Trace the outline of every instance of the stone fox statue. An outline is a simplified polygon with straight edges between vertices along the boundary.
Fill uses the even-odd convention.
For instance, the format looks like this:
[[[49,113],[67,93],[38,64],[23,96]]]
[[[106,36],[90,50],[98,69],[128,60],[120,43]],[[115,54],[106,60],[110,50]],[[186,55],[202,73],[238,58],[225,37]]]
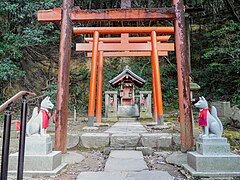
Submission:
[[[223,132],[223,127],[221,122],[217,115],[217,111],[215,107],[213,106],[212,105],[211,112],[210,114],[210,108],[208,108],[208,104],[205,98],[203,97],[199,97],[199,101],[195,104],[196,107],[200,109],[200,114],[198,120],[199,126],[202,126],[203,130],[202,137],[221,137]]]
[[[34,134],[39,134],[42,136],[46,135],[46,131],[48,127],[49,121],[50,118],[48,109],[53,109],[54,106],[50,100],[50,97],[47,96],[41,103],[41,106],[39,110],[38,111],[38,107],[36,107],[33,109],[33,113],[31,118],[28,122],[27,124],[26,131],[27,135],[30,136]]]

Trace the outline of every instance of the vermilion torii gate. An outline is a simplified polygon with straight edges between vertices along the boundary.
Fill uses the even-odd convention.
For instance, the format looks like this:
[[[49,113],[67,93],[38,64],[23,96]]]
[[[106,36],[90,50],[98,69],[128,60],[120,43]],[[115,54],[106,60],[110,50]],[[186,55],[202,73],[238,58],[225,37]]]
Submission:
[[[174,20],[176,58],[177,62],[178,84],[179,105],[181,122],[180,120],[182,147],[182,151],[186,151],[193,148],[194,143],[193,142],[192,119],[191,112],[190,91],[189,82],[188,57],[187,38],[184,13],[184,7],[183,0],[173,0],[173,8],[136,9],[131,9],[129,5],[131,0],[121,0],[122,9],[102,10],[95,11],[87,10],[80,10],[80,8],[73,7],[74,5],[74,0],[63,0],[62,8],[57,8],[50,10],[44,10],[38,11],[38,20],[41,22],[61,22],[61,31],[59,55],[58,87],[57,102],[56,110],[57,110],[55,141],[55,150],[61,150],[64,154],[66,151],[67,133],[68,111],[69,87],[70,65],[72,34],[72,21],[138,21],[161,20]],[[156,36],[156,31],[152,30],[151,36]],[[99,34],[95,32],[94,35],[96,38]],[[152,48],[157,49],[156,42],[154,47]],[[157,56],[157,50],[155,52],[154,56]]]
[[[92,81],[96,80],[96,74],[98,75],[96,107],[96,122],[101,122],[102,100],[102,85],[103,57],[116,57],[143,56],[152,56],[153,83],[154,115],[154,120],[159,124],[163,124],[163,114],[162,97],[160,75],[160,71],[156,69],[153,65],[159,66],[158,56],[167,56],[169,51],[174,51],[174,43],[161,43],[169,40],[170,36],[155,36],[154,32],[154,36],[142,37],[129,37],[129,33],[122,33],[120,38],[99,38],[99,41],[97,45],[102,57],[99,57],[98,64],[98,73],[94,72],[95,68],[94,67],[97,63],[94,57],[98,56],[94,54],[88,54],[92,57],[92,62],[91,77],[90,81],[92,84],[90,87],[90,92],[95,92],[95,85],[97,83]],[[161,33],[173,33],[174,29],[170,27],[153,27],[147,28],[137,27],[139,28],[133,27],[135,28],[128,28],[128,32],[132,30],[140,32],[143,31],[151,33],[154,30]],[[76,51],[92,51],[95,46],[92,42],[96,42],[94,38],[84,38],[89,43],[76,43]],[[88,123],[92,126],[94,122],[94,106],[95,94],[90,95],[89,102],[89,109],[88,113],[89,119]],[[104,30],[104,33],[112,32],[117,33],[121,30],[127,31],[125,27],[108,27],[107,30]],[[74,28],[74,33],[78,34],[84,31],[84,33],[88,33],[92,31],[92,29],[96,30],[97,29],[101,30],[103,32],[104,27],[98,28],[87,28],[90,30],[87,32],[81,28]],[[158,48],[152,48],[153,45]],[[159,77],[158,79],[153,77]],[[159,86],[155,86],[156,83]],[[157,53],[157,56],[154,54]]]

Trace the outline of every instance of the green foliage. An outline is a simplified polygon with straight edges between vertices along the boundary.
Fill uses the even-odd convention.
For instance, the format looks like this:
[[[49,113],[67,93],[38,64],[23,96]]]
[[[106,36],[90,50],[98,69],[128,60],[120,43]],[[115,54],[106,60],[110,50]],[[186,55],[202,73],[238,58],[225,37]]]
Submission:
[[[201,89],[199,93],[214,99],[220,99],[229,100],[236,105],[240,104],[240,80],[239,76],[240,68],[240,24],[229,19],[229,15],[224,11],[223,0],[213,1],[201,0],[203,1],[187,0],[188,6],[202,6],[206,9],[204,18],[197,13],[197,17],[194,17],[194,22],[202,23],[201,29],[197,32],[193,32],[193,38],[191,39],[192,51],[192,75],[195,81],[201,85]],[[41,24],[37,21],[36,12],[41,9],[50,9],[54,7],[61,7],[62,1],[52,0],[33,1],[31,0],[5,0],[0,2],[0,85],[0,100],[2,99],[3,89],[9,86],[10,81],[20,81],[22,86],[26,86],[29,90],[33,83],[29,81],[23,65],[28,66],[34,70],[33,63],[41,61],[48,53],[50,57],[57,56],[52,50],[58,49],[59,39],[59,25],[54,23],[47,23]],[[151,59],[146,57],[140,58],[117,58],[105,59],[104,66],[104,75],[103,90],[114,90],[107,82],[117,75],[128,65],[135,73],[147,81],[142,89],[137,89],[137,93],[140,90],[152,90],[152,80]],[[87,111],[90,72],[82,57],[81,62],[81,68],[75,71],[71,71],[70,84],[70,107],[76,106],[78,110]],[[164,106],[168,106],[177,107],[177,82],[176,67],[175,63],[165,63],[161,59],[161,78]],[[121,1],[104,0],[100,1],[79,0],[75,0],[75,6],[80,6],[81,9],[115,8],[119,8]],[[171,6],[173,1],[147,0],[149,1],[132,1],[132,7],[137,8],[151,8]],[[163,24],[164,22],[125,22],[121,24],[120,22],[105,22],[109,26],[120,26],[125,25],[132,26],[145,25],[149,26],[159,24]],[[48,89],[45,94],[56,98],[57,83],[48,85]],[[87,22],[87,26],[105,26],[104,22],[98,23]],[[53,75],[50,73],[43,78],[45,80]],[[43,70],[40,70],[42,74],[47,72]],[[199,37],[194,36],[199,32]],[[49,64],[43,63],[44,67]],[[169,26],[170,21],[166,22]],[[86,25],[82,22],[81,26]],[[170,56],[170,59],[175,59]]]
[[[90,75],[89,71],[85,66],[81,66],[77,71],[71,71],[70,78],[70,109],[73,109],[74,105],[75,106],[77,110],[82,112],[82,114],[83,114],[87,112],[87,108],[89,91],[89,83]]]
[[[202,60],[200,67],[195,66],[192,73],[201,87],[201,91],[206,97],[206,95],[213,99],[224,100],[229,100],[236,105],[240,104],[240,96],[239,92],[240,84],[240,46],[239,42],[240,34],[240,23],[235,22],[231,20],[221,25],[218,24],[209,26],[203,33],[203,44],[205,44],[203,51]]]
[[[57,82],[52,82],[54,83],[48,84],[47,89],[42,93],[46,96],[47,96],[51,97],[51,101],[56,107],[56,101],[57,93],[57,89],[58,87]]]
[[[22,70],[11,61],[10,61],[5,60],[0,63],[0,80],[2,81],[6,81],[13,80],[20,77],[24,76],[25,74]]]
[[[0,82],[1,86],[5,83],[5,87],[9,86],[9,80],[23,80],[23,78],[26,73],[22,66],[29,57],[25,55],[29,53],[30,48],[35,56],[31,59],[36,60],[37,55],[41,53],[36,50],[36,48],[47,46],[54,43],[58,42],[59,36],[59,31],[57,31],[56,26],[52,23],[42,24],[38,23],[36,14],[38,10],[43,9],[47,9],[58,6],[61,2],[54,0],[33,1],[31,0],[18,0],[14,1],[10,0],[5,0],[0,2],[0,64],[0,69],[1,73],[0,78]],[[0,96],[3,92],[3,89],[0,90]]]

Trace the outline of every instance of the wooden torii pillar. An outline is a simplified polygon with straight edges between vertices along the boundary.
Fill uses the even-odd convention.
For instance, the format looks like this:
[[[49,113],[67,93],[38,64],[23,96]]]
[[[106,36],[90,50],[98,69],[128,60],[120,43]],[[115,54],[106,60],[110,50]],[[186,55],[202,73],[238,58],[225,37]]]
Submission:
[[[97,88],[96,109],[96,121],[97,123],[101,122],[102,100],[102,84],[103,58],[106,57],[125,57],[146,56],[152,56],[152,53],[147,51],[116,51],[106,52],[100,51],[104,54],[99,55],[98,76]],[[129,37],[129,33],[122,33],[120,37],[98,38],[101,43],[113,43],[115,44],[108,44],[108,46],[112,46],[116,45],[116,43],[119,43],[127,49],[128,49],[129,42],[130,43],[134,43],[135,46],[137,42],[138,43],[144,43],[152,41],[153,40],[151,36],[145,37]],[[153,100],[155,109],[154,110],[155,114],[153,119],[156,123],[161,124],[164,120],[158,121],[157,114],[157,103],[156,96],[153,96]],[[155,36],[157,37],[153,37],[153,39],[156,39],[156,42],[166,42],[169,40],[170,36]],[[167,51],[162,51],[164,50],[157,51],[157,47],[156,50],[157,56],[168,56],[168,52],[170,49]],[[163,114],[161,88],[161,83],[160,86],[160,100],[159,102],[161,115]],[[85,39],[88,43],[92,43],[93,42],[93,38],[85,38]],[[84,44],[78,44],[77,51],[82,51],[81,47],[78,46]],[[152,83],[153,85],[153,92],[155,92],[155,83]],[[93,53],[88,53],[88,57],[92,57]],[[171,51],[175,51],[172,43],[172,47]],[[155,77],[154,79],[153,77],[153,82],[154,82]],[[156,48],[152,48],[153,50]],[[89,51],[92,49],[88,49]],[[152,94],[155,95],[155,93]],[[155,66],[154,64],[153,67]],[[160,78],[159,81],[160,83]]]
[[[64,154],[66,151],[67,124],[68,96],[69,89],[68,85],[70,72],[68,70],[70,63],[70,55],[71,49],[70,45],[72,32],[68,30],[72,27],[71,21],[80,21],[84,22],[89,21],[138,21],[161,20],[174,20],[175,32],[176,60],[177,60],[179,100],[180,115],[181,123],[181,129],[182,151],[186,151],[193,148],[193,136],[192,123],[189,81],[189,73],[187,55],[186,28],[184,14],[184,7],[183,0],[173,0],[174,8],[164,8],[142,9],[117,9],[96,11],[80,10],[80,8],[74,7],[73,8],[74,0],[63,0],[62,8],[56,8],[49,10],[40,10],[37,15],[40,22],[61,22],[61,39],[59,57],[59,66],[58,85],[57,110],[56,139],[55,137],[55,150],[61,150]],[[129,0],[122,0],[122,2],[127,2],[129,5]],[[66,71],[61,68],[66,67]],[[66,47],[63,46],[64,43]]]

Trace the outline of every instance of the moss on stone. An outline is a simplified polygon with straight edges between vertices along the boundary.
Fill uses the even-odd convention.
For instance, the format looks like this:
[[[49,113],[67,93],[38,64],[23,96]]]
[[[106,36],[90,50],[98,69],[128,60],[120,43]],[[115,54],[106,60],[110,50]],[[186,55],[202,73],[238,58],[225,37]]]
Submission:
[[[231,149],[232,150],[236,150],[240,151],[240,133],[239,131],[225,130],[223,136],[227,138],[229,143],[230,143]]]

